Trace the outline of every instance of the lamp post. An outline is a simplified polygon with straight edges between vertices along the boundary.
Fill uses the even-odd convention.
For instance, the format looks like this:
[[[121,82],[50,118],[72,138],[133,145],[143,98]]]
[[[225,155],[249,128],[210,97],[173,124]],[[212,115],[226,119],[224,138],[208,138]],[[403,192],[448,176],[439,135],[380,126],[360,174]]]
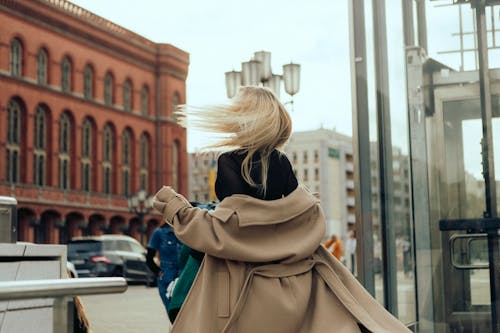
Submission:
[[[225,73],[226,89],[227,97],[231,98],[235,96],[240,86],[262,86],[269,87],[278,98],[280,97],[281,81],[284,80],[285,90],[292,98],[291,100],[283,104],[292,104],[293,111],[293,96],[299,91],[300,85],[300,64],[290,63],[283,66],[283,75],[273,74],[271,67],[271,53],[266,51],[254,52],[254,57],[249,61],[242,63],[242,71],[237,71],[233,70]]]
[[[140,228],[140,241],[141,245],[144,245],[144,235],[145,231],[144,224],[144,217],[151,212],[152,208],[152,202],[153,196],[147,196],[146,191],[140,190],[137,194],[128,198],[128,205],[129,211],[137,216],[139,220]]]

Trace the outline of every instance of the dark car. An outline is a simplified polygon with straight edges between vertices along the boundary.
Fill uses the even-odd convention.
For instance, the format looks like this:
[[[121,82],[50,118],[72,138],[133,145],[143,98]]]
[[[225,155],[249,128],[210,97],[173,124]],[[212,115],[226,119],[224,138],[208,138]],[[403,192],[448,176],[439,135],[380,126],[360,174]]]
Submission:
[[[146,265],[146,250],[136,240],[131,237],[120,235],[103,235],[101,236],[96,236],[74,237],[67,245],[68,250],[67,255],[68,261],[74,264],[79,277],[108,277],[113,276],[124,277],[127,281],[144,282],[149,285],[154,279],[153,274]]]

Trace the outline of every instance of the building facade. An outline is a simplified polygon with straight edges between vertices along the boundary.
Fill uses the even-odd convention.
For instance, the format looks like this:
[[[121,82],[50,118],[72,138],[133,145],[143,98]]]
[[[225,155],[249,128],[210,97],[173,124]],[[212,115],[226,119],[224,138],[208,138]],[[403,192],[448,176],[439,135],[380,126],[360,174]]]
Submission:
[[[217,200],[215,193],[215,181],[217,170],[217,153],[212,151],[211,152],[201,153],[189,153],[188,160],[189,158],[189,200],[202,203],[208,203]]]
[[[333,234],[344,237],[349,229],[353,227],[355,220],[355,205],[352,144],[352,138],[332,130],[322,129],[312,131],[294,132],[291,137],[285,151],[290,160],[299,183],[305,184],[311,191],[320,193],[321,203],[327,222],[327,229],[326,236]]]
[[[108,233],[125,233],[139,239],[141,232],[150,233],[160,220],[151,214],[142,226],[137,217],[128,211],[127,198],[141,190],[153,195],[162,184],[170,184],[182,194],[187,194],[187,167],[186,132],[174,119],[173,110],[176,105],[185,102],[185,84],[189,62],[189,54],[169,44],[157,44],[65,0],[19,1],[0,0],[0,140],[0,195],[15,197],[18,201],[18,238],[22,241],[41,243],[64,243],[74,236]]]

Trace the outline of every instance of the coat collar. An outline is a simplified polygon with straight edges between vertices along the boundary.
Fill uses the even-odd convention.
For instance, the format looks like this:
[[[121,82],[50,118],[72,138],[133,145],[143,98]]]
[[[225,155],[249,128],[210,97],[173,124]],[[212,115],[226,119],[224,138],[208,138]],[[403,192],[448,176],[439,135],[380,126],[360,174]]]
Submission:
[[[227,197],[219,204],[216,210],[211,212],[212,215],[226,222],[235,212],[238,216],[238,219],[240,227],[260,225],[269,225],[282,223],[290,220],[303,213],[321,201],[314,195],[303,185],[299,185],[296,189],[287,196],[276,200],[262,200],[247,195],[237,194]]]

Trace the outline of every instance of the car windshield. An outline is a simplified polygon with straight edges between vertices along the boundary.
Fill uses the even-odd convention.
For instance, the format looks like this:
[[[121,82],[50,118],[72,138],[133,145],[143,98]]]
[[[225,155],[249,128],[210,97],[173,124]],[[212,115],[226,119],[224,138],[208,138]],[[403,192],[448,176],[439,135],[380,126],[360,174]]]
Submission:
[[[74,253],[93,252],[97,252],[101,251],[102,247],[102,242],[93,240],[79,240],[77,241],[72,241],[68,243],[68,253]]]

